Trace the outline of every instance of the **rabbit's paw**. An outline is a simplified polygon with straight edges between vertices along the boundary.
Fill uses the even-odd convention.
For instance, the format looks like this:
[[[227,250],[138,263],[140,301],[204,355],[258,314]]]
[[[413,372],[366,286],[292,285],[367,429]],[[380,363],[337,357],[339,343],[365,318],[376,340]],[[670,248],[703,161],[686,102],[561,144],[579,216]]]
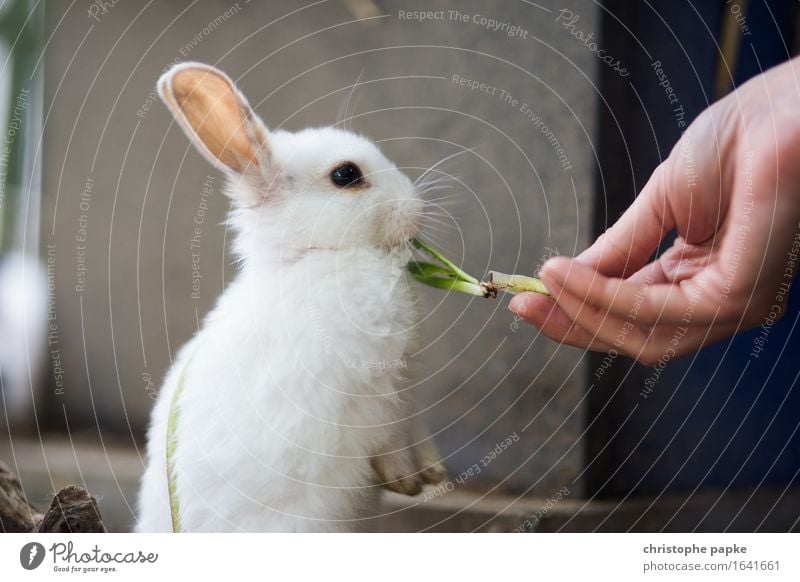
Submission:
[[[412,447],[416,468],[420,476],[425,483],[435,485],[440,483],[446,478],[447,473],[437,449],[432,440],[428,439],[420,442]]]
[[[419,494],[422,490],[423,484],[429,481],[424,479],[415,462],[416,458],[411,449],[402,450],[376,456],[370,460],[377,477],[379,484],[391,490],[401,494],[412,496]]]

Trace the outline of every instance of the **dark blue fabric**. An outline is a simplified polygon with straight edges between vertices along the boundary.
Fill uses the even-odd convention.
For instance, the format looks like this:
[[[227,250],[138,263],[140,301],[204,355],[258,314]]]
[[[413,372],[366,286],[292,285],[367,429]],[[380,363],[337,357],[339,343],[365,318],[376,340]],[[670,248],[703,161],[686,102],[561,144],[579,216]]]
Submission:
[[[796,482],[800,468],[800,393],[797,375],[800,368],[800,290],[795,282],[787,315],[770,329],[766,348],[757,359],[750,356],[761,329],[749,331],[667,365],[647,399],[640,394],[654,371],[619,357],[591,390],[588,453],[590,493],[611,496],[768,485],[783,487]],[[712,99],[722,15],[731,7],[725,1],[633,2],[610,0],[603,3],[608,15],[604,18],[603,41],[613,54],[626,54],[633,74],[624,80],[602,71],[601,88],[610,106],[601,108],[599,121],[600,161],[596,215],[599,234],[626,209],[660,160],[665,158],[682,133],[662,88],[653,80],[652,61],[660,60],[690,122]],[[737,85],[761,71],[787,59],[794,42],[797,5],[789,0],[751,1],[744,21],[751,34],[743,36],[733,79]],[[592,371],[598,367],[602,356],[592,356]],[[635,32],[636,40],[622,26]]]

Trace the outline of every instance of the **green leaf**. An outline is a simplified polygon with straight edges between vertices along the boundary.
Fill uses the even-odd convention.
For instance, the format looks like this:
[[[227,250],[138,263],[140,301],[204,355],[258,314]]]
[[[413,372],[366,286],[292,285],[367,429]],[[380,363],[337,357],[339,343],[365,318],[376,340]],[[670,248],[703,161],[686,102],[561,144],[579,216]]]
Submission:
[[[409,270],[413,278],[426,285],[446,290],[459,292],[475,296],[484,297],[488,297],[488,292],[482,284],[477,284],[449,277],[432,275],[426,276],[409,268]]]
[[[449,270],[452,276],[460,280],[471,283],[475,285],[480,285],[480,281],[476,278],[470,275],[461,269],[451,261],[442,255],[440,252],[424,243],[417,238],[413,238],[411,242],[414,247],[424,252],[443,265]]]
[[[412,260],[407,265],[408,270],[415,276],[425,277],[436,276],[440,276],[449,277],[455,279],[455,277],[452,271],[438,265],[432,263]]]

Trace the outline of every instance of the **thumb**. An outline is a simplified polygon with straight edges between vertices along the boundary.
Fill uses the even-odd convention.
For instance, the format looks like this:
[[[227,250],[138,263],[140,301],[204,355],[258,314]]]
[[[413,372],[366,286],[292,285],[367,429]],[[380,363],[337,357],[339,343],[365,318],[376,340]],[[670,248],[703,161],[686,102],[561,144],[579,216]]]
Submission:
[[[575,259],[607,276],[624,278],[637,271],[646,264],[662,239],[675,225],[675,220],[669,204],[667,185],[671,183],[669,172],[672,166],[669,158],[657,167],[644,187],[633,203],[618,220],[588,248]]]

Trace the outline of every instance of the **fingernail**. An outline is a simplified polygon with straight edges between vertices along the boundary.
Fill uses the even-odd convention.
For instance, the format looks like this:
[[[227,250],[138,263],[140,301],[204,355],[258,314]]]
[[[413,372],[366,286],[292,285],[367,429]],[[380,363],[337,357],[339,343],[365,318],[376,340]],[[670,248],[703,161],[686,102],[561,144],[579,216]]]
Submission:
[[[521,311],[526,311],[529,293],[521,293],[513,296],[508,305],[508,309],[514,313],[519,315]]]
[[[540,272],[540,275],[558,283],[563,283],[565,279],[565,274],[570,264],[570,259],[563,257],[554,257],[545,262]]]

